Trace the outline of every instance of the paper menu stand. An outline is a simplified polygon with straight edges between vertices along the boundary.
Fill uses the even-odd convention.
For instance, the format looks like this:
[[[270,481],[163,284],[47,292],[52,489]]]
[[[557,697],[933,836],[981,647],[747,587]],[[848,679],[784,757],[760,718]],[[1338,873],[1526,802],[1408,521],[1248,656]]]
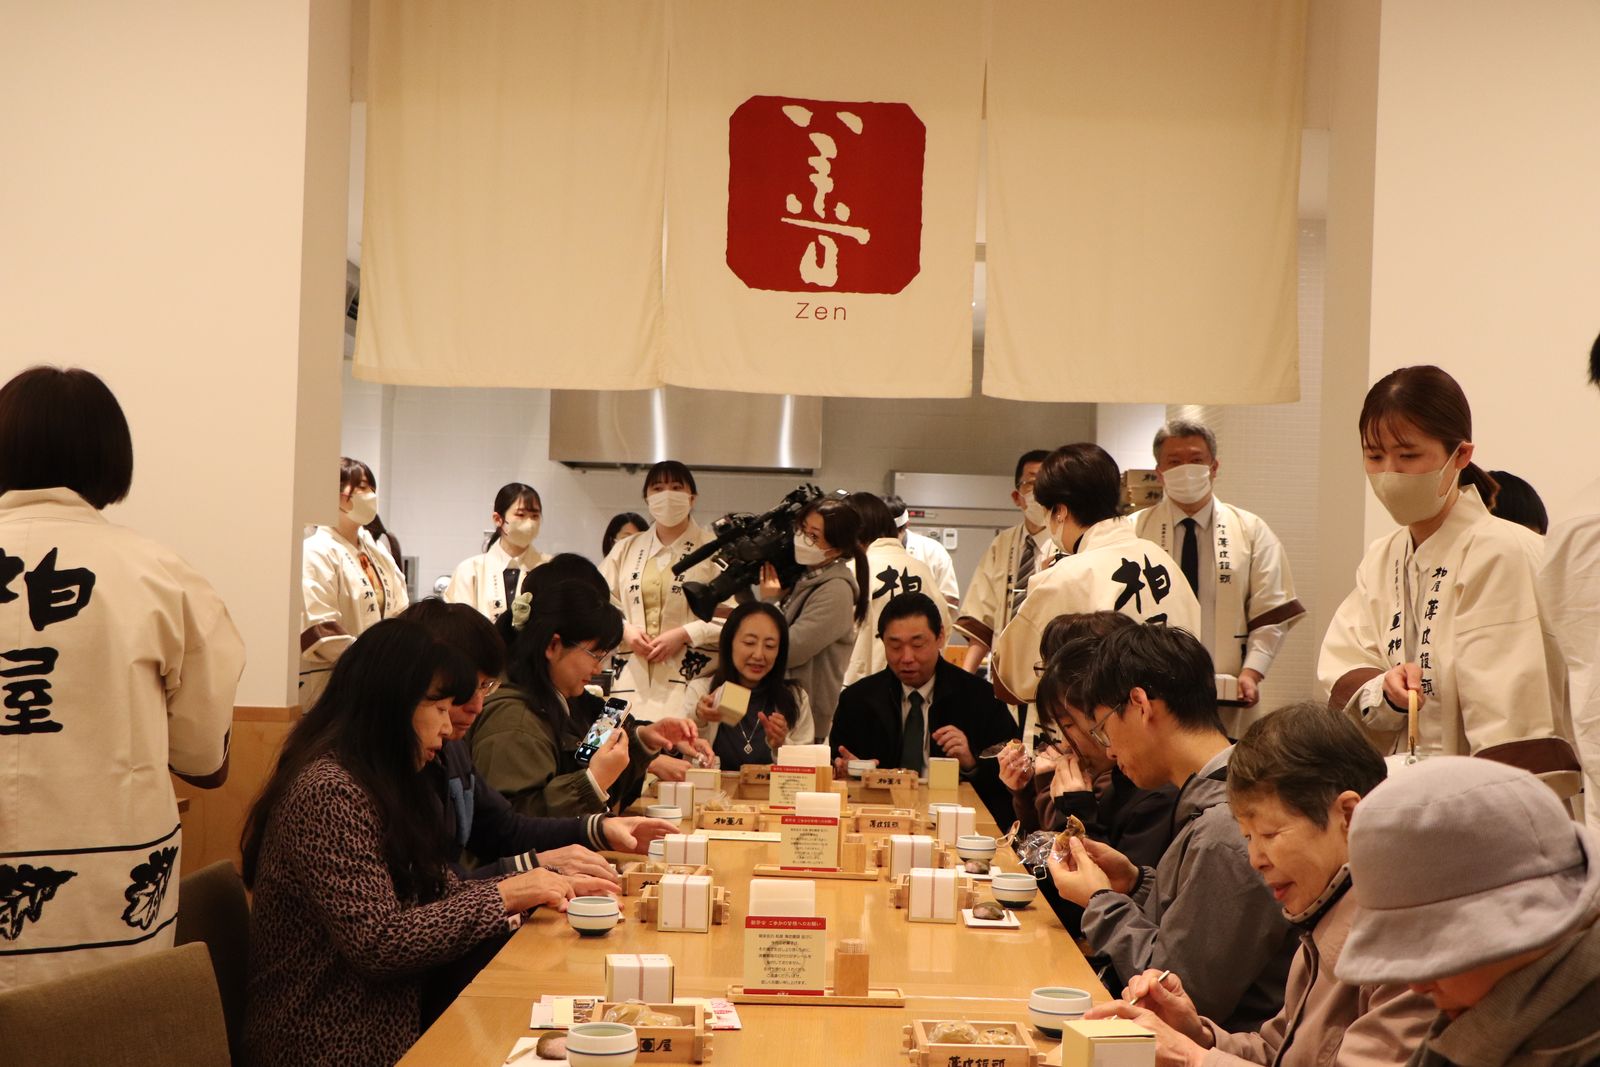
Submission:
[[[1127,1020],[1117,1019],[1083,1020],[1067,1022],[1062,1030],[1061,1067],[1154,1067],[1156,1054],[1156,1040],[1153,1032]]]
[[[835,817],[784,814],[780,819],[779,869],[784,870],[801,871],[834,872],[840,870],[840,820]]]
[[[801,792],[826,792],[832,789],[832,774],[829,759],[829,745],[785,745],[780,747],[774,758],[769,781],[769,805],[776,807],[793,807],[796,795]]]
[[[615,1004],[630,1000],[639,1000],[649,1003],[670,1003],[674,998],[675,977],[672,957],[662,954],[607,954],[605,961],[606,1000]]]
[[[743,993],[751,995],[821,995],[825,992],[826,919],[815,915],[815,882],[803,880],[751,879],[748,916],[745,921]]]

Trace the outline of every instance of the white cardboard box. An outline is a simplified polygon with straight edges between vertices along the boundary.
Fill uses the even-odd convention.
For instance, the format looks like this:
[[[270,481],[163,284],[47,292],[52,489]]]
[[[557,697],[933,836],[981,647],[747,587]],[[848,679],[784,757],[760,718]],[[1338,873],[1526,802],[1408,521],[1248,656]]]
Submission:
[[[930,790],[951,791],[958,789],[960,780],[960,765],[958,760],[948,757],[930,757],[928,761],[928,782]]]
[[[708,838],[699,834],[670,834],[663,837],[663,862],[672,865],[704,865],[708,863]]]
[[[938,812],[937,829],[938,839],[943,843],[955,845],[959,836],[975,834],[975,809],[971,807],[956,806],[940,808]]]
[[[686,781],[694,786],[696,797],[709,798],[722,788],[721,773],[717,768],[690,768],[685,771]]]
[[[659,909],[658,929],[698,932],[710,931],[712,917],[711,878],[705,875],[666,874],[658,885]]]
[[[914,868],[910,873],[910,890],[909,917],[910,921],[956,923],[959,917],[957,872],[953,869]]]
[[[934,839],[926,835],[891,835],[890,840],[889,858],[890,870],[889,875],[891,880],[918,867],[933,867]]]
[[[658,795],[659,803],[678,807],[687,818],[694,812],[695,787],[692,783],[686,782],[659,782],[658,787]]]
[[[607,954],[605,964],[606,1000],[612,1003],[619,1003],[629,1000],[641,1000],[647,1003],[672,1003],[675,994],[674,965],[670,956],[662,954]]]
[[[1156,1059],[1156,1040],[1153,1032],[1129,1021],[1120,1019],[1070,1021],[1064,1025],[1062,1036],[1061,1061],[1064,1067],[1154,1067]]]

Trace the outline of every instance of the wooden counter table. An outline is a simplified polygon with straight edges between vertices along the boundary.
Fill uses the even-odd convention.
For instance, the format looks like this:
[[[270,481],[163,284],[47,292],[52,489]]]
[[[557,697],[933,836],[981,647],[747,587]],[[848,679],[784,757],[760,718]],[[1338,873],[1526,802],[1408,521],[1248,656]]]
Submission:
[[[737,1005],[744,1030],[715,1032],[712,1063],[732,1065],[769,1062],[780,1048],[784,1064],[867,1063],[893,1065],[900,1057],[901,1027],[915,1017],[1025,1021],[1028,991],[1042,985],[1068,985],[1090,990],[1097,1002],[1108,998],[1073,942],[1043,900],[1017,912],[1020,930],[975,929],[959,924],[910,923],[890,902],[887,878],[874,881],[816,880],[818,913],[828,917],[829,977],[832,981],[832,950],[841,938],[865,938],[871,957],[871,985],[900,987],[908,998],[904,1008],[848,1008],[811,1005]],[[720,997],[743,980],[743,923],[752,867],[776,859],[775,843],[712,841],[708,852],[716,883],[731,890],[732,920],[707,934],[663,933],[629,917],[605,938],[580,939],[561,913],[538,910],[401,1062],[410,1065],[499,1064],[519,1037],[528,1036],[532,1004],[545,994],[596,995],[604,992],[604,958],[609,953],[666,953],[674,960],[678,996]],[[977,808],[979,833],[998,833],[969,786],[962,785],[961,802]],[[1001,866],[1017,870],[1016,858],[1002,849]],[[623,898],[625,913],[636,898]]]

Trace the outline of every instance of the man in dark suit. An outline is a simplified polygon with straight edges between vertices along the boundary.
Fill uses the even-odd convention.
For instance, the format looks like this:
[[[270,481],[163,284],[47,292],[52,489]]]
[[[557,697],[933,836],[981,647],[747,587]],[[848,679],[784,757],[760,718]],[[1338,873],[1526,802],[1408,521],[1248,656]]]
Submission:
[[[837,772],[843,777],[847,760],[874,760],[884,768],[914,768],[926,776],[928,756],[948,756],[959,761],[963,779],[970,781],[997,822],[1008,826],[1013,817],[1009,790],[998,778],[998,760],[977,758],[984,749],[1019,736],[1018,726],[1007,707],[996,699],[990,685],[946,661],[941,653],[945,637],[941,613],[930,597],[917,591],[894,596],[879,615],[878,636],[884,645],[888,667],[847,687],[841,695],[831,733]]]

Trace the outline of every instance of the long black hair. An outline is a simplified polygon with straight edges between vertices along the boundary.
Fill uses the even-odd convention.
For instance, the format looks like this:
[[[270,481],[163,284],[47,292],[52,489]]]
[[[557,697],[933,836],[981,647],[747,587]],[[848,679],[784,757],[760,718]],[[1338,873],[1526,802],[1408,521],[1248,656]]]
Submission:
[[[602,558],[608,557],[619,539],[620,532],[624,526],[631,526],[637,531],[649,530],[650,520],[636,513],[630,512],[621,512],[610,519],[602,536]]]
[[[524,507],[537,508],[542,513],[542,501],[536,489],[524,483],[512,482],[501,487],[494,498],[493,512],[504,520],[509,510],[520,502]],[[501,527],[496,527],[485,543],[484,548],[485,553],[501,538]]]
[[[552,640],[559,639],[563,646],[570,648],[591,640],[607,651],[622,643],[623,619],[617,608],[588,582],[577,578],[547,586],[540,584],[532,597],[529,615],[520,631],[515,625],[512,611],[505,612],[497,622],[508,649],[506,680],[529,694],[531,707],[545,720],[554,738],[561,735],[559,711],[565,701],[551,680],[546,652]],[[548,568],[548,564],[529,572],[523,583],[525,591],[534,575]]]
[[[741,625],[748,618],[759,615],[769,618],[777,627],[779,638],[778,650],[766,675],[751,689],[754,695],[766,698],[771,710],[782,713],[792,728],[798,713],[798,684],[786,678],[789,644],[789,627],[783,613],[771,603],[752,601],[738,605],[726,619],[719,640],[719,659],[710,684],[713,690],[730,681],[740,685],[746,684],[733,666],[733,648]]]
[[[412,724],[416,707],[426,699],[448,697],[460,704],[470,700],[477,682],[473,667],[460,653],[433,639],[425,628],[411,621],[383,620],[364,632],[336,661],[326,689],[286,739],[274,771],[247,815],[241,841],[244,882],[253,888],[270,819],[307,766],[324,755],[332,758],[358,782],[377,809],[384,829],[384,858],[400,898],[431,901],[444,895],[445,861],[437,813],[417,770],[421,749]]]
[[[806,517],[815,512],[823,522],[824,537],[828,544],[839,551],[841,560],[848,558],[853,561],[857,586],[853,619],[859,623],[866,617],[869,603],[869,567],[865,551],[861,543],[861,520],[858,512],[845,501],[833,498],[825,498],[809,504],[798,518],[802,525]]]

